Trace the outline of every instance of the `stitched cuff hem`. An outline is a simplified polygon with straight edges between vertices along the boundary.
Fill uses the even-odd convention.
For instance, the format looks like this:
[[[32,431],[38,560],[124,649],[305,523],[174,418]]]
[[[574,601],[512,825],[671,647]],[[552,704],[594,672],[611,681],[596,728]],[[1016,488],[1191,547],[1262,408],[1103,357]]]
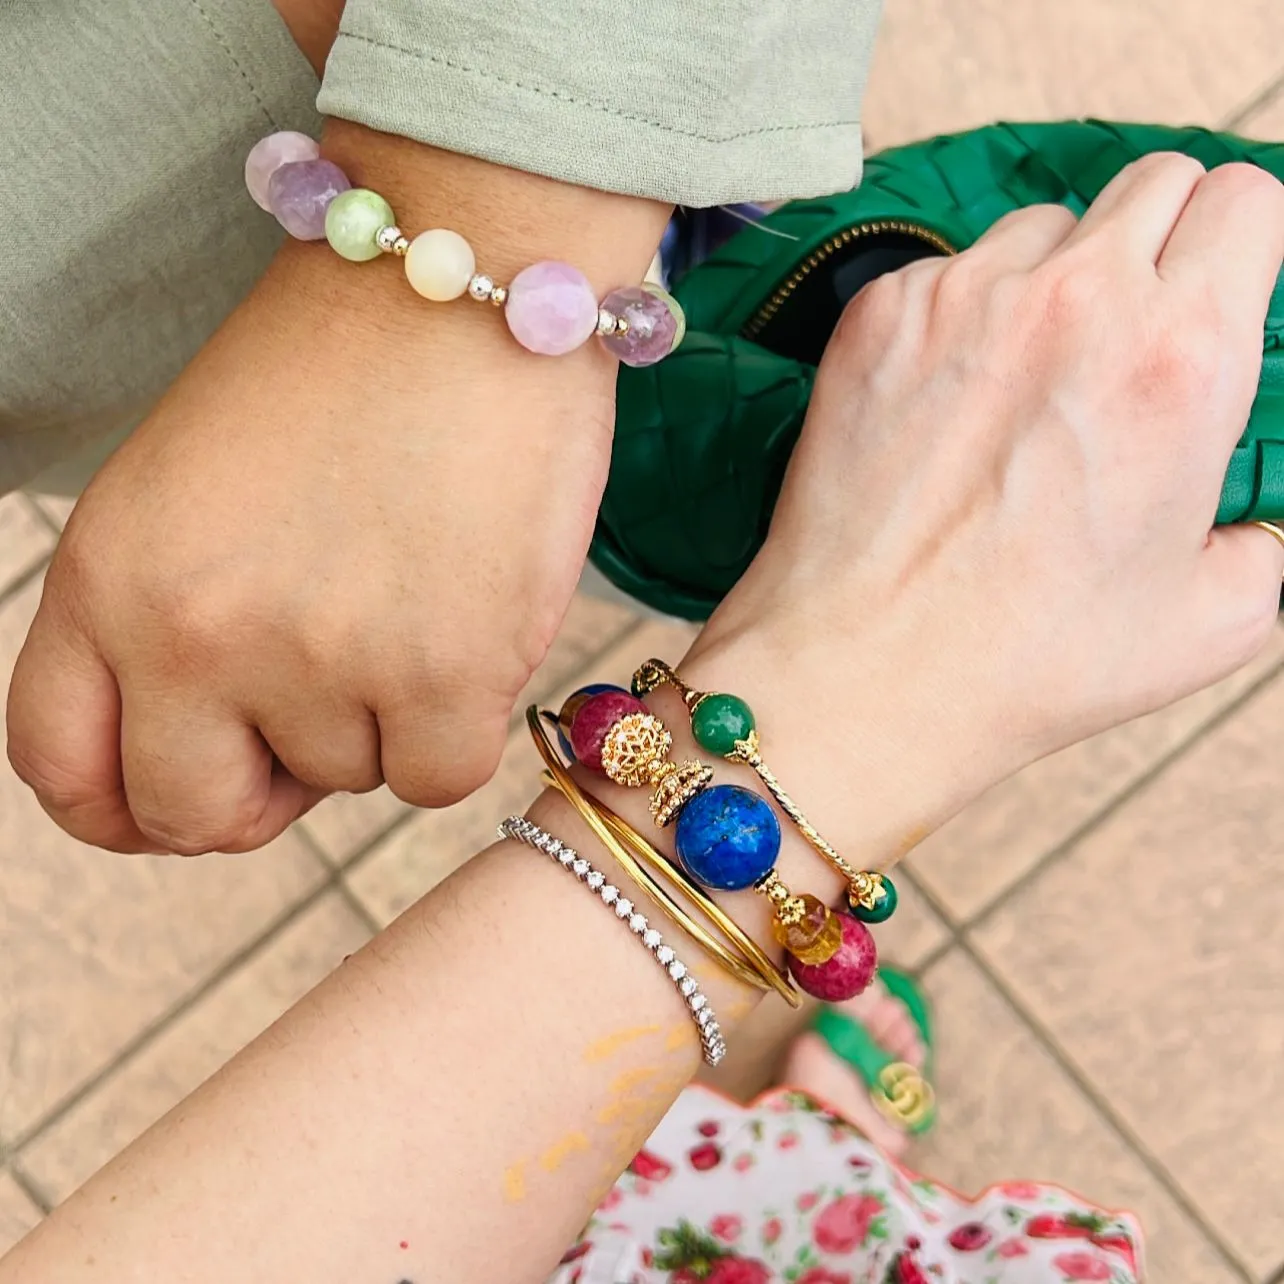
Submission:
[[[343,32],[330,55],[318,104],[321,112],[441,148],[583,186],[696,207],[742,201],[786,200],[847,190],[859,182],[862,151],[860,121],[782,123],[725,135],[655,121],[618,105],[578,100],[552,88],[517,82],[478,66],[463,65],[440,53],[423,53]]]

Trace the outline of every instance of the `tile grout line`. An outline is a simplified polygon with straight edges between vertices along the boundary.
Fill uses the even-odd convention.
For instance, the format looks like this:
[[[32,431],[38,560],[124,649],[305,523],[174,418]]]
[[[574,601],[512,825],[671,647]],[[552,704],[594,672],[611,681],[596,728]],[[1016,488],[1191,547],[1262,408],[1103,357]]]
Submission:
[[[1037,1042],[1070,1079],[1098,1115],[1175,1203],[1187,1222],[1196,1228],[1229,1268],[1246,1284],[1255,1284],[1255,1278],[1247,1264],[1240,1260],[1233,1248],[1210,1222],[1158,1157],[1145,1146],[1142,1139],[1114,1109],[1108,1099],[1069,1056],[1049,1029],[1039,1022],[1010,989],[1002,976],[966,935],[960,935],[958,945],[961,951],[978,969],[1020,1022],[1028,1028]]]
[[[42,1216],[46,1216],[53,1210],[53,1202],[46,1197],[36,1182],[23,1170],[15,1163],[10,1163],[7,1169],[11,1178],[27,1197],[40,1211]]]
[[[1209,735],[1238,713],[1267,686],[1279,679],[1284,672],[1284,660],[1280,660],[1237,697],[1215,713],[1123,790],[1103,805],[981,908],[956,924],[960,936],[982,926],[996,913],[1039,878],[1050,867],[1068,856],[1097,829],[1157,780]],[[922,887],[918,888],[940,914],[943,910],[937,898]],[[947,915],[947,922],[957,922]]]
[[[48,566],[52,554],[46,554],[30,567],[21,572],[12,580],[0,589],[0,609],[4,608],[13,599],[40,576]]]
[[[1253,113],[1268,105],[1284,87],[1284,73],[1280,73],[1270,80],[1245,102],[1225,116],[1217,127],[1224,131],[1234,131]]]
[[[4,1149],[3,1154],[11,1163],[42,1133],[62,1121],[66,1115],[89,1096],[117,1069],[148,1046],[153,1040],[194,1008],[234,971],[249,961],[279,933],[289,928],[334,889],[328,878],[279,915],[269,925],[226,958],[208,975],[164,1012],[132,1037],[116,1054],[57,1102],[33,1124],[17,1134],[16,1139]]]
[[[22,492],[22,498],[26,507],[40,525],[53,535],[56,541],[60,541],[63,533],[63,528],[46,512],[41,504],[28,494]]]

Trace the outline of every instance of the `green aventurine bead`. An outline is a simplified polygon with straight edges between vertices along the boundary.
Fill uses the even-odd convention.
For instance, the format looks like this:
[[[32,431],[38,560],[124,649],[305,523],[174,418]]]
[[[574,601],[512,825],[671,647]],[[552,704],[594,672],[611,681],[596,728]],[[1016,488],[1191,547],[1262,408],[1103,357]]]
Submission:
[[[898,906],[898,892],[892,880],[885,874],[881,876],[885,895],[876,902],[873,910],[868,910],[858,905],[852,905],[852,912],[855,917],[866,924],[878,924],[884,922],[892,916]]]
[[[368,261],[380,256],[381,252],[375,241],[376,234],[383,227],[395,225],[395,215],[387,201],[377,193],[367,189],[354,188],[337,195],[327,209],[325,220],[325,234],[330,245],[341,257],[356,262]]]
[[[725,757],[734,753],[736,742],[745,739],[755,727],[754,716],[748,705],[737,696],[719,693],[709,695],[696,706],[691,722],[693,735],[701,747],[711,753]]]

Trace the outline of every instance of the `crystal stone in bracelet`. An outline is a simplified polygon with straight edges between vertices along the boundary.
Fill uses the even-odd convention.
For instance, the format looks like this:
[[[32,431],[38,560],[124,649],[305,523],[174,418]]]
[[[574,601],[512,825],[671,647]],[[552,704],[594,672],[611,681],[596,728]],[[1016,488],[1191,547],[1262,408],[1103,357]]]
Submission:
[[[324,239],[326,235],[326,218],[330,206],[337,196],[351,189],[351,184],[341,169],[330,161],[320,158],[283,164],[272,173],[268,186],[270,211],[289,235],[300,240],[312,241]]]
[[[664,971],[682,999],[698,1033],[705,1062],[711,1066],[718,1065],[728,1051],[725,1040],[712,1009],[694,977],[643,915],[634,912],[631,902],[619,896],[619,890],[605,881],[605,877],[572,849],[525,817],[511,816],[498,827],[499,837],[515,840],[542,852],[571,871],[596,894],[603,903],[610,907]]]

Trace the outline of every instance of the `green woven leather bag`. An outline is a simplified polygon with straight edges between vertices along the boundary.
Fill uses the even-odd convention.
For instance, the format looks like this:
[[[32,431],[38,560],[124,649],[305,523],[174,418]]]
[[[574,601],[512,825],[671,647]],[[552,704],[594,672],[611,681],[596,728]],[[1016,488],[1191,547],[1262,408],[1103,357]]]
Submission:
[[[616,434],[611,469],[592,549],[593,561],[617,586],[660,611],[692,619],[704,619],[746,568],[765,536],[791,449],[800,430],[819,358],[846,301],[868,280],[922,256],[966,249],[1003,214],[1028,204],[1059,202],[1081,214],[1111,177],[1129,162],[1153,150],[1185,151],[1210,167],[1231,161],[1251,161],[1284,179],[1284,146],[1201,130],[1086,121],[1047,124],[1001,124],[886,151],[869,159],[861,188],[836,197],[790,203],[764,221],[785,238],[748,226],[672,286],[689,319],[687,336],[676,353],[653,368],[620,370]],[[1263,373],[1251,420],[1227,472],[1218,521],[1284,517],[1284,288],[1277,284],[1265,328]]]

